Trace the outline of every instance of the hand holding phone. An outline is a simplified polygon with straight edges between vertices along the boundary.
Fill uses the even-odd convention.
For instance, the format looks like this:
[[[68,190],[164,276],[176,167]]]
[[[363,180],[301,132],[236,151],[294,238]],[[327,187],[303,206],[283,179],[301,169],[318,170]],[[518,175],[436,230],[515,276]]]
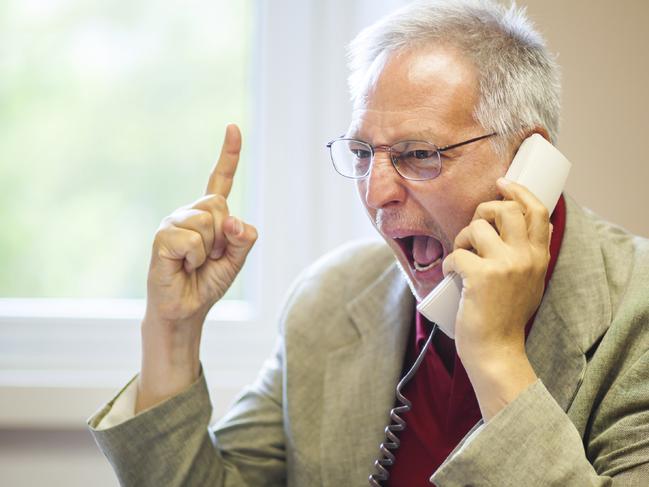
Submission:
[[[551,144],[538,134],[533,134],[522,143],[510,166],[505,178],[528,188],[543,204],[551,214],[563,190],[571,165],[569,161]],[[455,338],[455,324],[461,298],[463,284],[460,276],[451,271],[440,283],[435,289],[418,304],[417,308],[426,318],[435,323],[446,334],[451,338]]]

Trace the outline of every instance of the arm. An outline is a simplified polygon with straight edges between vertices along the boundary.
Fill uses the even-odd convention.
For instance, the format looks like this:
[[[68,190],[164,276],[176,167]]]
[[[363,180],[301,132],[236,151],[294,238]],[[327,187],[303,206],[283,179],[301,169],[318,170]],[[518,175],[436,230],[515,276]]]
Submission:
[[[207,428],[211,413],[211,406],[200,368],[199,355],[202,327],[208,311],[225,293],[242,267],[257,236],[255,228],[230,215],[226,201],[231,188],[241,149],[241,134],[236,126],[229,125],[221,153],[208,181],[206,195],[192,204],[180,208],[164,219],[155,236],[147,281],[146,313],[142,325],[142,366],[138,379],[122,393],[136,396],[131,403],[133,417],[112,427],[102,428],[102,419],[108,415],[118,397],[89,422],[100,446],[113,465],[123,485],[191,485],[240,486],[265,484],[274,486],[284,474],[281,402],[281,346],[263,371],[258,383],[243,396],[235,409],[237,414],[224,427],[222,439],[209,434]],[[232,430],[241,442],[229,435]]]
[[[110,414],[115,402],[121,399],[119,395],[89,420],[89,424],[94,438],[113,466],[121,486],[171,486],[200,485],[217,487],[279,486],[285,483],[285,461],[281,398],[282,394],[282,346],[280,341],[273,355],[265,364],[256,382],[242,393],[225,417],[221,419],[211,432],[208,427],[212,409],[203,373],[189,388],[153,407],[131,417],[118,425],[102,430],[100,423]],[[136,385],[137,377],[120,394],[129,393],[128,388]]]
[[[479,206],[473,219],[483,219],[482,223],[469,225],[456,239],[456,247],[461,249],[445,267],[458,269],[466,280],[461,307],[456,326],[457,348],[476,392],[486,424],[471,443],[462,445],[432,477],[438,486],[465,485],[467,481],[480,485],[646,485],[648,452],[646,426],[649,422],[646,358],[634,357],[618,376],[614,375],[606,358],[628,356],[630,343],[637,344],[637,332],[625,339],[626,324],[618,327],[607,344],[604,360],[589,361],[589,377],[582,387],[584,402],[575,401],[572,414],[584,419],[579,431],[535,375],[526,356],[523,328],[540,299],[549,230],[547,215],[525,188],[515,184],[504,185],[499,183],[501,191],[508,201],[487,203]]]
[[[649,352],[646,352],[624,375],[618,378],[597,408],[599,413],[594,416],[586,444],[570,419],[549,393],[541,381],[537,381],[493,417],[473,440],[445,462],[430,479],[439,487],[465,486],[468,482],[476,486],[505,485],[573,486],[643,487],[649,484],[649,396],[647,388],[649,381]]]

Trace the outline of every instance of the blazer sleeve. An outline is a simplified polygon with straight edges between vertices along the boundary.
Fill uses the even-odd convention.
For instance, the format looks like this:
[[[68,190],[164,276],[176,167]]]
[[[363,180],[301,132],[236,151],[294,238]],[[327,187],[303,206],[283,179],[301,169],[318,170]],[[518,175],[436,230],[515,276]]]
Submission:
[[[91,432],[100,448],[111,463],[122,486],[199,486],[224,487],[278,486],[285,484],[285,446],[282,415],[282,344],[280,339],[271,358],[266,361],[255,383],[245,389],[228,412],[213,429],[209,427],[212,408],[204,375],[183,392],[112,427],[99,429],[99,424],[111,409],[119,395],[88,420]]]
[[[649,485],[649,396],[646,389],[648,364],[646,355],[619,381],[617,393],[611,396],[616,404],[601,404],[599,417],[594,421],[587,447],[576,428],[539,379],[495,416],[469,444],[458,446],[456,455],[450,455],[448,460],[429,478],[437,487],[482,486],[598,486],[640,487]]]

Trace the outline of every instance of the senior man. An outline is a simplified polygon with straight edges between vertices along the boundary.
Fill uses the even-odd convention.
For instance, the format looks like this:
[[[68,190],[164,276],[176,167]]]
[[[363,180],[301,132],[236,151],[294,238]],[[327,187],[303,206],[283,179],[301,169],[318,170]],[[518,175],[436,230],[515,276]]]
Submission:
[[[147,310],[142,324],[143,352],[141,373],[89,421],[95,438],[115,468],[122,485],[307,486],[368,485],[403,486],[524,486],[649,485],[649,243],[603,221],[563,196],[551,216],[528,189],[502,178],[523,139],[535,132],[555,142],[560,112],[557,66],[521,11],[485,1],[418,1],[361,32],[351,47],[353,115],[346,133],[328,144],[335,168],[343,175],[356,179],[359,197],[386,244],[351,244],[321,259],[298,279],[284,308],[276,350],[259,375],[216,426],[208,429],[211,407],[199,360],[200,333],[206,313],[224,293],[241,268],[256,237],[255,228],[228,214],[226,202],[242,142],[237,127],[228,126],[222,152],[203,198],[166,218],[156,234],[148,280]],[[451,270],[463,276],[463,289],[453,342],[417,313],[415,306]],[[412,406],[395,410],[402,419],[389,417],[390,409],[407,401],[395,400],[395,385],[425,346],[422,363],[402,392]],[[392,419],[407,425],[381,447],[385,428]]]

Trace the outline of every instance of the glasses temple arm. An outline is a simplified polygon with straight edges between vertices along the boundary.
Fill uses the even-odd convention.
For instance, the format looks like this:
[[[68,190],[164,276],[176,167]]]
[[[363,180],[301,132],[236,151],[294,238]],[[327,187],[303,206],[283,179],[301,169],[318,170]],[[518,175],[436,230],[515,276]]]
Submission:
[[[442,152],[469,144],[487,138],[497,135],[496,131],[492,133],[473,138],[462,142],[438,148],[438,152]]]

